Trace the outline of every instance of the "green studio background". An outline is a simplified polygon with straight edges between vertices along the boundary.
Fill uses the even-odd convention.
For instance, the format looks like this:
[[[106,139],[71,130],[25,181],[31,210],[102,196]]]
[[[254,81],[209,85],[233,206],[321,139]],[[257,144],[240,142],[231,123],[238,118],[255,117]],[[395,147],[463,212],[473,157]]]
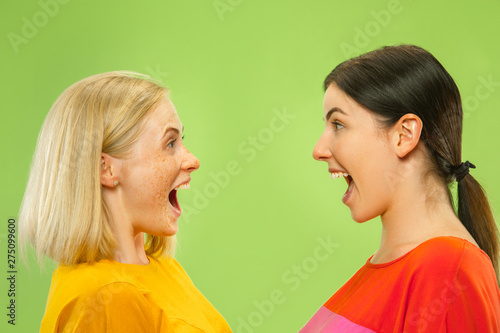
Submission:
[[[41,272],[30,253],[28,270],[16,256],[16,326],[8,325],[9,286],[7,260],[8,218],[17,218],[38,133],[48,110],[62,91],[77,80],[100,72],[125,69],[147,73],[165,81],[185,127],[185,144],[201,161],[201,168],[194,173],[190,190],[179,193],[184,212],[180,220],[177,257],[196,285],[223,315],[235,332],[297,332],[315,312],[377,249],[381,230],[379,218],[360,225],[352,221],[349,210],[340,200],[347,186],[343,180],[331,181],[326,164],[312,160],[312,150],[323,129],[322,114],[322,79],[340,62],[347,58],[388,44],[413,43],[428,49],[439,59],[458,83],[464,103],[463,161],[470,160],[478,167],[471,172],[487,190],[497,222],[499,218],[500,182],[498,175],[500,107],[500,45],[498,41],[500,0],[460,1],[403,0],[323,1],[246,1],[242,0],[198,1],[96,1],[43,0],[0,2],[1,118],[1,141],[0,300],[2,332],[36,332],[42,318],[54,265],[49,263]]]

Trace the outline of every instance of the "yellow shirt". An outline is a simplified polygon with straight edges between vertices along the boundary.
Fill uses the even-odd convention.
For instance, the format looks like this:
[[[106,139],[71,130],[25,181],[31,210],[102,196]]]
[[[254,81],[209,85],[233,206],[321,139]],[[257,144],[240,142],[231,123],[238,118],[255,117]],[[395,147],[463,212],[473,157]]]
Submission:
[[[221,315],[194,285],[179,263],[173,258],[154,259],[149,257],[150,263],[146,265],[123,264],[112,260],[102,260],[92,265],[82,264],[71,266],[60,266],[54,271],[46,308],[40,332],[151,332],[231,332],[230,327]]]

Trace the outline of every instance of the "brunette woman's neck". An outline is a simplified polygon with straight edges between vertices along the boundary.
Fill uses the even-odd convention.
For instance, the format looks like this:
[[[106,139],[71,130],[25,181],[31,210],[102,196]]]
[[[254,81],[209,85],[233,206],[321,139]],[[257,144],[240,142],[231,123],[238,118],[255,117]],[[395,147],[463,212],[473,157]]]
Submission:
[[[453,236],[465,239],[477,245],[474,239],[460,221],[456,214],[448,197],[447,190],[444,184],[435,183],[430,187],[424,187],[416,181],[412,184],[408,183],[400,188],[391,205],[381,216],[382,226],[382,231],[380,247],[372,259],[371,263],[384,263],[398,258],[427,240],[441,236]]]

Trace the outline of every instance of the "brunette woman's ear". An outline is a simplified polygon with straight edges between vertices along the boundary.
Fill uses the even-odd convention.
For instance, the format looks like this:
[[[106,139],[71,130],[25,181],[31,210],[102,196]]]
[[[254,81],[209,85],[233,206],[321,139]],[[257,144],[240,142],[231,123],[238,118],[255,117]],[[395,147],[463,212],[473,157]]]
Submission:
[[[119,182],[120,180],[119,174],[121,166],[121,162],[119,159],[115,158],[110,155],[106,153],[101,153],[101,172],[100,181],[101,185],[109,187],[116,187],[115,182]]]
[[[398,157],[403,158],[416,147],[419,141],[422,129],[422,121],[417,115],[410,113],[403,115],[393,127],[392,130],[392,135],[394,147],[396,153]]]

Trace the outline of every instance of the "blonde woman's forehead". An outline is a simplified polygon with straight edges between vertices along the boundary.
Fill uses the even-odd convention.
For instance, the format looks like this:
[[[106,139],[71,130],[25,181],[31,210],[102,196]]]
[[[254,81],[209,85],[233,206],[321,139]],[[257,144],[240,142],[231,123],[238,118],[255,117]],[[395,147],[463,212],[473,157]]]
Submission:
[[[168,128],[171,127],[175,128],[182,132],[182,124],[180,120],[176,109],[174,105],[170,100],[166,99],[158,105],[157,109],[153,113],[151,119],[153,125],[157,125],[154,127],[159,127],[163,131]]]

